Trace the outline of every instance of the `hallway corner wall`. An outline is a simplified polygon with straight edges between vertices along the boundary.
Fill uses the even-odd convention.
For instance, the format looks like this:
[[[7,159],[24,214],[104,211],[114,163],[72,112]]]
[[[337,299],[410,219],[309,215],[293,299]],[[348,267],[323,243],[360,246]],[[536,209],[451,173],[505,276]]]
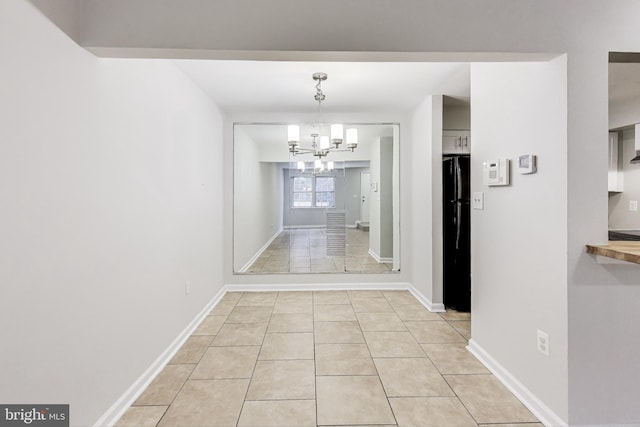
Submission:
[[[565,422],[568,418],[567,229],[567,66],[566,55],[547,62],[507,63],[474,63],[471,67],[471,131],[474,139],[471,148],[471,192],[484,192],[484,209],[471,209],[472,314],[472,341],[482,348],[554,414]],[[500,158],[511,160],[510,185],[489,187],[483,183],[484,163],[495,162]],[[538,160],[538,171],[533,174],[518,174],[518,155],[535,154]],[[537,329],[549,334],[549,357],[542,354],[536,347]]]

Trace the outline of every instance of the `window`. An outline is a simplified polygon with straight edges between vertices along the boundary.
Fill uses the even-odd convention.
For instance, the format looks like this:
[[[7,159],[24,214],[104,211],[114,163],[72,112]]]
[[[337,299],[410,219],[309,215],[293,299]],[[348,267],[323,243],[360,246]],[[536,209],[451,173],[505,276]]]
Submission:
[[[331,208],[335,207],[335,182],[334,177],[323,177],[297,176],[292,178],[292,199],[291,206],[294,208],[309,208],[313,207],[322,208]]]
[[[293,188],[292,207],[313,207],[313,177],[293,177]]]
[[[335,206],[334,197],[334,177],[316,177],[315,200],[315,207],[327,207],[332,208]]]

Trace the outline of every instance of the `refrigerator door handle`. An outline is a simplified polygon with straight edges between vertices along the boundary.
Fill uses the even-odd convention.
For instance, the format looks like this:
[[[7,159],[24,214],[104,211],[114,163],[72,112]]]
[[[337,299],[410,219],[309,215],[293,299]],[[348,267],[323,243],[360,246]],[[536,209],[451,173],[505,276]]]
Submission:
[[[455,244],[456,250],[459,250],[460,237],[461,231],[461,213],[462,209],[460,201],[456,202],[456,246]]]
[[[458,201],[462,198],[462,171],[459,163],[457,161],[456,163],[456,195]]]

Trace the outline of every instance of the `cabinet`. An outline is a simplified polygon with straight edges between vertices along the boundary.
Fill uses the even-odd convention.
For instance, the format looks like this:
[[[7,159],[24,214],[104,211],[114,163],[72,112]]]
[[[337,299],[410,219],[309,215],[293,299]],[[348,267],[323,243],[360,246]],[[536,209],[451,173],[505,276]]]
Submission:
[[[442,154],[470,154],[470,131],[466,130],[443,130]]]
[[[608,192],[623,192],[623,171],[621,158],[622,151],[620,145],[619,137],[617,132],[609,132],[608,167]]]

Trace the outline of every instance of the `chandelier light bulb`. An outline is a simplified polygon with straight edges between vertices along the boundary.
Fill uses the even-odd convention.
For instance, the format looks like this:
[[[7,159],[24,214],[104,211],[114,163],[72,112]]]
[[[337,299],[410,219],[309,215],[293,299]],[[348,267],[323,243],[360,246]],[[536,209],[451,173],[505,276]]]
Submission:
[[[321,171],[322,169],[322,161],[318,159],[319,160],[315,160],[314,165],[314,169]]]
[[[305,165],[304,161],[298,161],[297,164],[297,168],[300,172],[304,172],[305,170]]]
[[[332,171],[334,168],[334,162],[332,161],[328,161],[327,164],[327,169],[328,171]]]
[[[293,142],[297,145],[298,144],[300,140],[300,127],[297,125],[289,125],[288,128],[288,141],[291,146]]]
[[[332,124],[331,127],[331,143],[333,143],[336,147],[337,148],[343,141],[343,125],[341,124]]]
[[[352,150],[352,151],[357,147],[358,141],[358,133],[357,128],[350,128],[346,130],[346,138],[347,148]]]

